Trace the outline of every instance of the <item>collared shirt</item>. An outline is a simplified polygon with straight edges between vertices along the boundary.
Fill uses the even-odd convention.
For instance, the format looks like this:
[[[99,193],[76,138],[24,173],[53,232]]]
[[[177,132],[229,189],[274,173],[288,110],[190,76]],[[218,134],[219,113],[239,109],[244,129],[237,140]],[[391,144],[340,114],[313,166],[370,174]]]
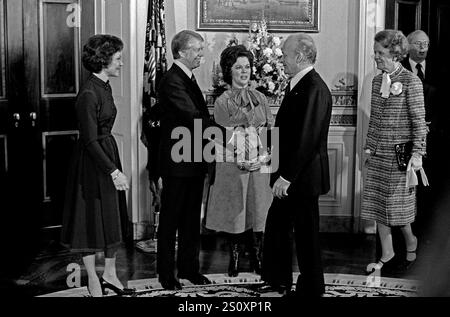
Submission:
[[[418,71],[416,67],[417,63],[413,60],[410,57],[409,60],[409,64],[410,62],[412,72],[416,75],[417,75]],[[422,71],[425,77],[426,62],[425,60],[419,64],[423,65],[422,66]]]
[[[174,60],[174,64],[176,64],[178,66],[185,72],[188,77],[189,78],[191,79],[193,74],[191,70],[185,65],[180,61],[178,60]]]
[[[309,66],[298,73],[291,79],[290,84],[290,89],[292,92],[292,90],[303,77],[309,72],[313,69],[313,66]]]

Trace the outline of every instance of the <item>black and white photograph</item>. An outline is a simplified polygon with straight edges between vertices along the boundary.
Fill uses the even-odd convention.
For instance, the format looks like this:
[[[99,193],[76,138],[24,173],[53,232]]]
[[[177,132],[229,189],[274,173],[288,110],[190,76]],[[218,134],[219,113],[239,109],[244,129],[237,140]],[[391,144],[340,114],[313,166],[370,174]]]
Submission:
[[[395,298],[450,297],[450,173],[447,150],[450,139],[450,113],[446,93],[450,84],[450,3],[442,0],[107,0],[0,0],[0,238],[3,256],[0,262],[0,293],[3,298],[25,299],[106,297],[123,304],[129,298],[171,312],[280,312],[347,298],[356,303],[366,298]]]

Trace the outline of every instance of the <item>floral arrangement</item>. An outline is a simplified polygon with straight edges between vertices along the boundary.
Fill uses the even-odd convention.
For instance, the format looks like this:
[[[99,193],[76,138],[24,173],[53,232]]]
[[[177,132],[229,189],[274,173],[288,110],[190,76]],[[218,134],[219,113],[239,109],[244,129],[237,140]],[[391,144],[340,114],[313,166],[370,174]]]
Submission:
[[[281,38],[271,35],[267,30],[267,24],[264,16],[259,24],[255,22],[250,25],[249,37],[247,42],[247,46],[254,56],[254,63],[255,85],[256,89],[263,93],[268,97],[272,97],[275,103],[279,103],[284,95],[284,90],[287,83],[287,77],[284,71],[284,66],[282,62],[283,56],[281,48]]]
[[[249,30],[249,35],[245,46],[254,54],[254,66],[253,71],[255,80],[252,84],[256,89],[264,94],[276,104],[280,103],[284,95],[284,90],[287,83],[287,77],[284,71],[284,67],[282,62],[283,56],[281,48],[281,42],[282,38],[271,35],[267,30],[267,24],[264,16],[259,23],[255,22],[251,23]],[[226,90],[226,83],[223,82],[220,66],[215,63],[213,65],[213,87],[216,92],[220,93]],[[227,47],[240,44],[236,37],[232,37],[228,42]]]

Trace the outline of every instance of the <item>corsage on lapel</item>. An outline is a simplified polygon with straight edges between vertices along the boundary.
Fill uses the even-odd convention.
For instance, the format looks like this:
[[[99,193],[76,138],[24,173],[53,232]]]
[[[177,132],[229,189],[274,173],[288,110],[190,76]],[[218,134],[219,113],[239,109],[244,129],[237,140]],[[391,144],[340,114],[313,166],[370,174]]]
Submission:
[[[402,91],[403,86],[401,82],[393,82],[390,88],[390,93],[395,96],[399,95],[403,92]]]

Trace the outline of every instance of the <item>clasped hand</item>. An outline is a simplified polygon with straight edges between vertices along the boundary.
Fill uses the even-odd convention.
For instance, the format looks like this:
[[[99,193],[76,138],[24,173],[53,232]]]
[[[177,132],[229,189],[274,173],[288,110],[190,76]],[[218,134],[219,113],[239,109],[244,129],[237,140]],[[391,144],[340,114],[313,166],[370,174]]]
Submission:
[[[290,185],[290,183],[280,177],[278,179],[273,186],[272,191],[274,196],[280,199],[284,197],[288,196],[288,195],[287,191]]]
[[[116,190],[120,191],[124,191],[129,189],[128,180],[126,176],[126,175],[121,172],[119,172],[117,176],[113,179],[113,182],[115,186]]]

